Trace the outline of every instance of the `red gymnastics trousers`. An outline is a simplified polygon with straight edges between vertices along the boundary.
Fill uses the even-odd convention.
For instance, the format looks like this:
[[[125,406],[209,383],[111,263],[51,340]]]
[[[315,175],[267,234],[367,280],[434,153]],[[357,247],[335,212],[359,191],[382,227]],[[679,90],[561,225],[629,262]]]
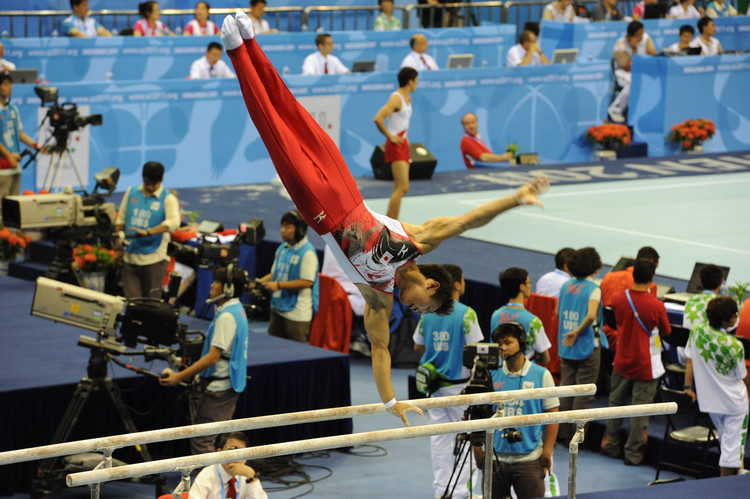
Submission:
[[[334,142],[297,100],[289,90],[253,37],[235,49],[226,51],[234,66],[248,111],[269,153],[277,173],[305,221],[320,235],[330,233],[350,213],[364,202],[346,163]]]

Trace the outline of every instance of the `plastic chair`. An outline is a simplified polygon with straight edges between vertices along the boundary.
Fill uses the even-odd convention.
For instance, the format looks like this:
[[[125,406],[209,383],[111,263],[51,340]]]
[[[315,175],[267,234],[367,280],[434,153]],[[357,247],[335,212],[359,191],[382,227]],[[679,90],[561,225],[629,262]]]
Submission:
[[[336,280],[328,276],[319,274],[319,299],[318,310],[313,319],[310,330],[309,344],[331,350],[349,354],[352,323],[352,309],[346,292]]]
[[[550,362],[546,367],[553,376],[556,383],[560,383],[561,364],[558,352],[558,318],[554,313],[557,306],[557,298],[553,298],[533,293],[525,301],[525,306],[527,310],[538,317],[544,326],[545,332],[551,344],[550,352]]]
[[[715,470],[714,466],[707,466],[708,451],[713,447],[719,448],[719,438],[718,433],[707,414],[700,412],[697,403],[693,402],[691,397],[683,391],[662,387],[659,392],[660,402],[675,402],[678,406],[677,414],[671,415],[667,413],[665,431],[656,471],[655,482],[659,480],[661,470],[666,467],[685,473],[701,477],[706,476],[706,471]],[[665,450],[671,441],[680,447],[679,455],[683,457],[684,462],[679,463],[664,461]],[[690,461],[689,448],[701,451],[702,455],[700,462]],[[680,426],[679,423],[692,419],[692,426]]]

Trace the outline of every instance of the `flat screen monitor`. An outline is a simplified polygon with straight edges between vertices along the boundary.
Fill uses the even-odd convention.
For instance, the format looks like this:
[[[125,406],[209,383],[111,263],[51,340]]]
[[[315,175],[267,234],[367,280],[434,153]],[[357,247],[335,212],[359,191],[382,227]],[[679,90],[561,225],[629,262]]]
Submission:
[[[353,63],[352,70],[353,73],[360,72],[371,72],[375,71],[375,60],[365,60],[363,61],[356,61]]]
[[[701,269],[709,264],[704,263],[696,262],[690,279],[687,286],[686,293],[701,293],[703,289],[701,285],[700,274]],[[722,271],[723,276],[723,280],[726,282],[730,268],[723,266],[718,266]]]
[[[14,84],[25,83],[36,83],[37,73],[37,69],[33,68],[19,68],[10,71],[9,74]]]
[[[447,64],[447,69],[454,69],[473,68],[474,54],[453,54],[449,56]]]
[[[629,267],[633,265],[636,258],[623,256],[618,261],[611,269],[610,272],[614,272],[624,270]]]
[[[578,58],[579,50],[580,49],[572,48],[570,49],[558,49],[554,50],[552,60],[552,64],[575,64]]]

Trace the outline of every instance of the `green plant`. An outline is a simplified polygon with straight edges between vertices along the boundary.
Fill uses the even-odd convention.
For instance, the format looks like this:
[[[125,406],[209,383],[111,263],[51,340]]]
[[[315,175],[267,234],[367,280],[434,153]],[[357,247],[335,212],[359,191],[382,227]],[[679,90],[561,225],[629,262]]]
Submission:
[[[183,216],[188,218],[189,223],[191,224],[195,223],[198,218],[199,218],[201,214],[201,210],[195,210],[191,211],[183,211],[182,214]]]
[[[506,152],[510,152],[515,157],[520,147],[518,143],[512,142],[506,146]]]
[[[750,292],[750,282],[735,281],[733,285],[728,286],[727,290],[734,298],[737,303],[739,309],[741,310],[746,297]]]

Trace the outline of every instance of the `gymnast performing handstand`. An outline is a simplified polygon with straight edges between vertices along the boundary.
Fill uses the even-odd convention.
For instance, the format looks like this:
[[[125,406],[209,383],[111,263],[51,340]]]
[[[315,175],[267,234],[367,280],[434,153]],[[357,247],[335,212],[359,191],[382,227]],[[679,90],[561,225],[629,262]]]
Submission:
[[[371,342],[373,373],[379,395],[388,410],[408,425],[407,411],[423,414],[421,410],[407,403],[396,401],[391,379],[391,360],[388,348],[390,333],[388,320],[393,304],[394,287],[399,287],[401,302],[416,313],[449,314],[453,305],[451,291],[453,287],[450,275],[438,264],[416,264],[416,258],[437,248],[443,241],[457,236],[469,229],[485,225],[502,212],[523,204],[544,205],[536,198],[550,186],[546,177],[540,177],[519,188],[515,194],[485,203],[460,216],[433,218],[420,225],[403,223],[373,212],[368,209],[344,160],[333,141],[290,92],[254,38],[251,21],[245,13],[238,11],[235,18],[227,16],[223,22],[221,39],[234,66],[248,111],[269,153],[277,173],[305,221],[323,238],[349,277],[357,286],[366,301],[364,323]]]

